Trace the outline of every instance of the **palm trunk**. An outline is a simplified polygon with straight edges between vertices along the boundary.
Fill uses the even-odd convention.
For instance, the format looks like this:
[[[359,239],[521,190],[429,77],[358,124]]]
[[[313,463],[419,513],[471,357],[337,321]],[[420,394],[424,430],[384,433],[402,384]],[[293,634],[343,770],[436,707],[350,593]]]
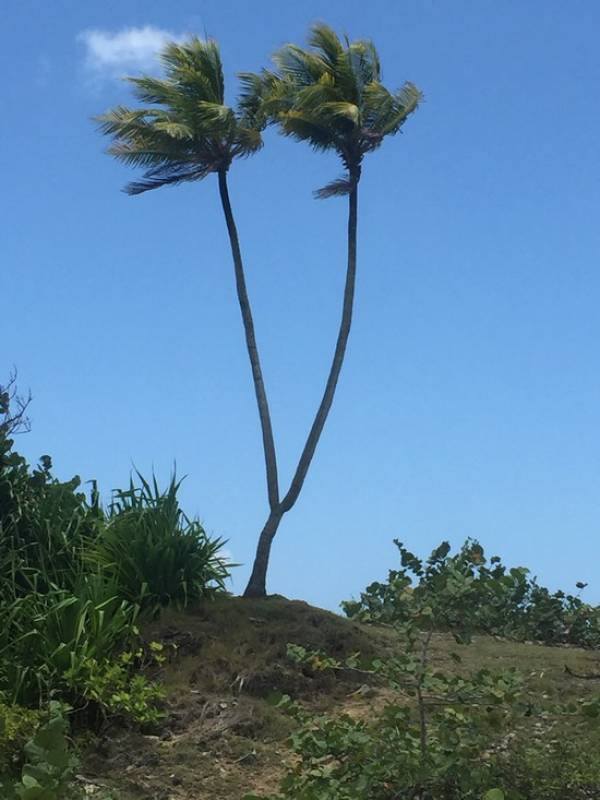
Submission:
[[[272,542],[283,515],[292,508],[298,498],[332,404],[343,362],[351,326],[355,287],[356,265],[358,187],[359,171],[357,171],[353,188],[349,196],[348,237],[348,260],[341,322],[333,359],[323,396],[305,444],[288,492],[276,507],[271,506],[271,513],[260,535],[251,577],[244,593],[244,597],[261,597],[266,595],[266,575]]]
[[[246,285],[238,235],[231,207],[227,184],[227,174],[224,169],[218,172],[220,196],[228,230],[234,265],[237,294],[242,317],[247,348],[252,370],[252,374],[262,433],[269,504],[272,511],[279,507],[279,495],[276,453],[270,415],[255,335],[253,320]]]
[[[284,512],[272,511],[269,516],[261,533],[259,539],[252,572],[248,584],[244,593],[244,597],[262,597],[266,596],[266,577],[269,560],[272,541],[276,533],[282,518]]]

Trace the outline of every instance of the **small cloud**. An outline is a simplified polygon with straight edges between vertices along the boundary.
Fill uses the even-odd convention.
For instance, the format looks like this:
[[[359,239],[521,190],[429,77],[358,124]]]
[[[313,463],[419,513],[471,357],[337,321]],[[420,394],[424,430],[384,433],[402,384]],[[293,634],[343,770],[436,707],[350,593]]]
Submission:
[[[99,29],[87,29],[78,34],[77,40],[83,43],[86,49],[86,64],[95,74],[113,77],[118,77],[128,71],[146,69],[156,65],[157,54],[168,42],[181,40],[183,36],[149,25],[141,27],[131,27],[113,32]]]

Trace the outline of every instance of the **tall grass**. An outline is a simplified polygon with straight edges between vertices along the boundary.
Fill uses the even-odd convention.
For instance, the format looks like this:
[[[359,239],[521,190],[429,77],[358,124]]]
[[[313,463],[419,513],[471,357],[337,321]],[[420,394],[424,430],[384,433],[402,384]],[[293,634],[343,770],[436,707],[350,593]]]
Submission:
[[[139,487],[131,480],[129,489],[116,491],[108,511],[106,522],[89,553],[90,562],[99,566],[117,582],[122,597],[153,611],[170,604],[186,605],[199,600],[225,588],[231,565],[220,553],[225,543],[221,538],[209,538],[199,521],[188,518],[179,505],[178,494],[180,483],[173,476],[165,492],[160,490],[155,478],[149,483],[138,473]]]

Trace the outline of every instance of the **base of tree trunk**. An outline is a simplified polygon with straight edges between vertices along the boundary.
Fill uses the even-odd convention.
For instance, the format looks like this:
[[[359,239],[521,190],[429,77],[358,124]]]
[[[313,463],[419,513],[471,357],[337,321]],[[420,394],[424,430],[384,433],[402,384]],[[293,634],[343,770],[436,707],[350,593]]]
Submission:
[[[283,513],[278,510],[271,512],[260,535],[252,572],[247,586],[242,597],[251,598],[261,598],[266,597],[266,578],[272,542],[282,518]]]
[[[266,598],[266,588],[257,587],[249,585],[245,590],[242,596],[244,598]]]

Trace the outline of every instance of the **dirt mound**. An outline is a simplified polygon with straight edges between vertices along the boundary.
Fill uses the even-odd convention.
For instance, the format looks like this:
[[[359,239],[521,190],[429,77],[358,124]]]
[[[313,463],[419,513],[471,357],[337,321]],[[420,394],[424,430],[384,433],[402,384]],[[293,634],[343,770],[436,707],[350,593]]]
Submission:
[[[181,613],[169,612],[142,632],[147,641],[161,641],[169,658],[157,677],[166,688],[168,697],[165,721],[159,730],[144,733],[112,727],[86,756],[85,774],[91,785],[116,787],[124,800],[236,800],[251,790],[265,792],[276,790],[287,751],[285,740],[291,728],[290,720],[275,708],[275,700],[283,693],[303,700],[316,708],[328,708],[356,689],[360,678],[350,672],[337,675],[312,672],[288,661],[286,644],[293,643],[343,658],[359,651],[368,659],[389,649],[393,642],[388,635],[304,603],[274,596],[259,600],[225,597]]]
[[[174,689],[179,685],[192,688],[201,693],[229,692],[260,697],[281,693],[304,697],[325,692],[330,694],[339,684],[357,682],[350,672],[338,678],[297,669],[286,656],[288,643],[298,644],[312,650],[320,650],[340,659],[360,651],[367,660],[391,645],[384,632],[367,628],[333,613],[312,607],[302,601],[291,601],[277,595],[260,600],[248,600],[241,598],[223,598],[182,614],[171,613],[145,631],[145,637],[162,642],[175,656],[165,678]]]
[[[366,659],[390,654],[399,644],[391,631],[367,627],[303,603],[279,597],[256,600],[225,597],[183,613],[169,613],[144,631],[145,639],[162,641],[170,657],[157,677],[166,688],[168,697],[164,725],[153,731],[122,730],[116,726],[107,731],[88,754],[82,770],[90,790],[96,785],[115,789],[120,800],[240,800],[247,793],[274,793],[291,755],[285,741],[294,723],[276,708],[271,695],[289,694],[314,710],[332,710],[369,718],[386,698],[386,690],[378,686],[360,687],[365,676],[347,671],[315,674],[289,661],[285,653],[289,642],[342,658],[360,651]],[[461,650],[464,668],[515,666],[541,691],[564,700],[591,692],[593,681],[573,677],[600,672],[600,655],[596,652],[509,642],[482,636]],[[458,648],[452,637],[436,634],[433,641],[434,661],[449,672],[456,667],[450,654]]]

